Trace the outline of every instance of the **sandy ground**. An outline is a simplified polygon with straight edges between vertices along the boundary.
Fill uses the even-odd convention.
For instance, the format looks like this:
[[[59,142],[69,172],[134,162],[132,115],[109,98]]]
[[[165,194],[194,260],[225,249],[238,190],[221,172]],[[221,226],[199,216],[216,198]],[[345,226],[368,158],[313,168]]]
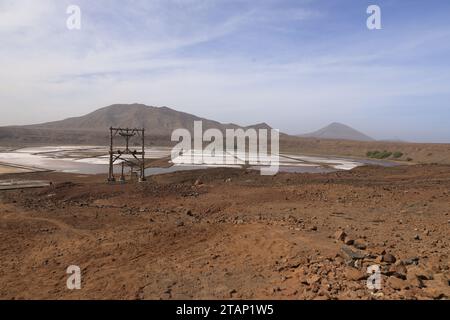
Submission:
[[[445,299],[449,297],[450,189],[450,167],[442,165],[424,165],[389,168],[363,167],[350,171],[321,174],[303,174],[281,173],[274,177],[262,177],[258,172],[233,169],[214,169],[176,173],[151,177],[145,184],[106,185],[103,176],[88,176],[57,173],[37,173],[20,175],[25,179],[52,180],[53,186],[41,189],[0,192],[0,299],[11,299],[242,299]],[[71,291],[66,288],[66,267],[77,264],[82,269],[82,289]],[[382,289],[373,291],[366,287],[367,266],[380,265]],[[16,175],[3,175],[8,179]]]

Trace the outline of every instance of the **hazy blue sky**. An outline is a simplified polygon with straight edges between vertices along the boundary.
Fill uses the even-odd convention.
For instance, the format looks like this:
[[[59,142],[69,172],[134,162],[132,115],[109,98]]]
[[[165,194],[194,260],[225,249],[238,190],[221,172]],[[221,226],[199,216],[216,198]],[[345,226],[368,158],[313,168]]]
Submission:
[[[262,0],[255,1],[227,0],[90,1],[84,0],[0,0],[0,125],[25,124],[54,120],[83,114],[113,103],[144,103],[149,105],[164,106],[225,122],[248,124],[264,121],[285,132],[300,133],[311,131],[334,121],[346,123],[378,139],[392,138],[415,141],[450,142],[450,1],[350,0]],[[69,31],[66,27],[66,9],[69,4],[79,5],[82,11],[82,29]],[[368,30],[366,26],[367,8],[371,4],[380,5],[382,12],[382,30]]]

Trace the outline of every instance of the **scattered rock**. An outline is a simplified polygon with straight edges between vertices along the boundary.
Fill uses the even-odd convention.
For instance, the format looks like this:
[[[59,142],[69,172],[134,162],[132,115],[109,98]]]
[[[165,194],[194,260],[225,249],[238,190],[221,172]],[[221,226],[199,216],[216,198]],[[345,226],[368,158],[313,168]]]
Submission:
[[[350,248],[346,246],[343,246],[341,249],[341,250],[345,255],[353,260],[364,259],[366,256],[366,254],[358,251],[354,251]]]
[[[335,239],[340,241],[344,241],[345,237],[346,239],[347,234],[342,230],[337,230],[339,231],[336,231],[334,235]]]
[[[236,289],[233,289],[229,290],[229,296],[232,298],[234,294],[238,293],[237,292]]]
[[[310,285],[317,284],[315,283],[320,283],[321,279],[321,276],[317,275],[316,276],[315,274],[311,276],[306,279],[306,282]]]
[[[177,228],[178,227],[180,227],[184,226],[184,222],[180,220],[179,219],[176,223]]]
[[[352,245],[354,244],[354,240],[351,238],[347,236],[346,236],[344,240],[344,243],[347,245]]]
[[[372,296],[376,298],[382,298],[384,297],[384,293],[380,291],[381,292],[378,292],[372,293]]]
[[[390,267],[389,272],[390,272],[392,276],[405,280],[406,280],[407,276],[407,268],[402,264],[395,264]]]
[[[439,280],[428,280],[430,281],[426,281],[425,288],[422,289],[426,296],[433,299],[442,299],[450,297],[450,286],[446,285]]]
[[[433,278],[433,273],[429,270],[425,270],[424,268],[416,266],[414,266],[408,269],[408,275],[415,276],[419,279],[422,280],[432,280]]]
[[[348,280],[359,281],[367,278],[368,274],[363,273],[362,271],[354,268],[347,268],[345,271],[345,276]]]
[[[382,262],[390,263],[391,264],[395,263],[397,259],[391,254],[387,253],[382,256]]]
[[[396,277],[390,277],[387,281],[387,285],[396,290],[402,290],[409,287],[407,281],[400,279]]]
[[[407,277],[407,284],[411,287],[415,287],[422,288],[424,285],[422,280],[415,275],[413,274],[408,274]]]
[[[419,236],[417,233],[414,237],[414,240],[418,240],[416,241],[421,240],[420,234]]]
[[[417,265],[419,262],[419,258],[417,257],[412,257],[414,258],[410,258],[402,260],[401,263],[406,266],[411,265]]]
[[[381,264],[382,262],[383,256],[379,255],[381,256],[377,256],[375,259],[375,263],[377,264]]]
[[[354,241],[353,246],[358,249],[363,250],[364,250],[368,247],[367,246],[364,241],[363,239],[358,239]]]

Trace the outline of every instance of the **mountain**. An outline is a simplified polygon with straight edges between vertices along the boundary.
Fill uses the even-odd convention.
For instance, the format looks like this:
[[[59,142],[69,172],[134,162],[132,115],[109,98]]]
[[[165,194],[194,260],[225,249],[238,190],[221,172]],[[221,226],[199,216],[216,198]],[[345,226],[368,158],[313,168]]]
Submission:
[[[141,104],[117,104],[102,108],[83,116],[79,117],[69,118],[64,120],[34,125],[23,126],[28,128],[37,129],[67,130],[82,131],[104,131],[111,127],[145,128],[149,135],[166,135],[170,136],[173,131],[178,128],[185,128],[192,132],[194,125],[194,121],[202,121],[204,130],[211,128],[216,128],[222,130],[229,128],[253,128],[258,129],[263,128],[270,129],[270,126],[264,123],[258,124],[252,126],[244,127],[234,124],[223,124],[219,122],[203,118],[166,107],[158,107],[148,106]]]
[[[69,118],[64,120],[32,125],[4,127],[0,128],[0,141],[30,143],[40,143],[45,144],[52,143],[94,144],[105,143],[109,134],[108,127],[146,128],[146,135],[155,143],[166,143],[170,140],[172,132],[176,129],[181,128],[188,129],[192,134],[195,121],[202,121],[204,131],[211,128],[216,128],[224,132],[227,128],[234,129],[241,128],[270,129],[270,126],[265,123],[244,127],[234,124],[225,124],[186,113],[177,111],[167,107],[156,107],[139,104],[115,104],[97,110],[84,116]]]
[[[339,123],[331,123],[331,124],[317,131],[308,134],[298,135],[300,137],[308,137],[326,139],[346,140],[363,141],[374,141],[374,139],[346,125]]]

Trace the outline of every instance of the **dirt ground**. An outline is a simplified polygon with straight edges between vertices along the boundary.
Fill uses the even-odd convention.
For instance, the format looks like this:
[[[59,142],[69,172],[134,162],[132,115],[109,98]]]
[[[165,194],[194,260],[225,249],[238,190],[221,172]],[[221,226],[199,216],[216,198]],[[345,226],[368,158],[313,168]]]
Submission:
[[[1,176],[6,180],[11,177],[54,181],[52,186],[40,189],[0,192],[0,299],[427,299],[445,299],[449,297],[450,191],[450,165],[422,165],[389,168],[363,167],[347,172],[320,174],[281,173],[274,177],[262,177],[257,171],[230,169],[197,170],[156,176],[141,184],[109,185],[104,182],[105,176],[88,176],[57,173],[39,173]],[[80,266],[82,273],[82,290],[68,290],[66,268],[71,265]],[[381,290],[369,290],[366,284],[367,266],[378,265],[381,271]]]

